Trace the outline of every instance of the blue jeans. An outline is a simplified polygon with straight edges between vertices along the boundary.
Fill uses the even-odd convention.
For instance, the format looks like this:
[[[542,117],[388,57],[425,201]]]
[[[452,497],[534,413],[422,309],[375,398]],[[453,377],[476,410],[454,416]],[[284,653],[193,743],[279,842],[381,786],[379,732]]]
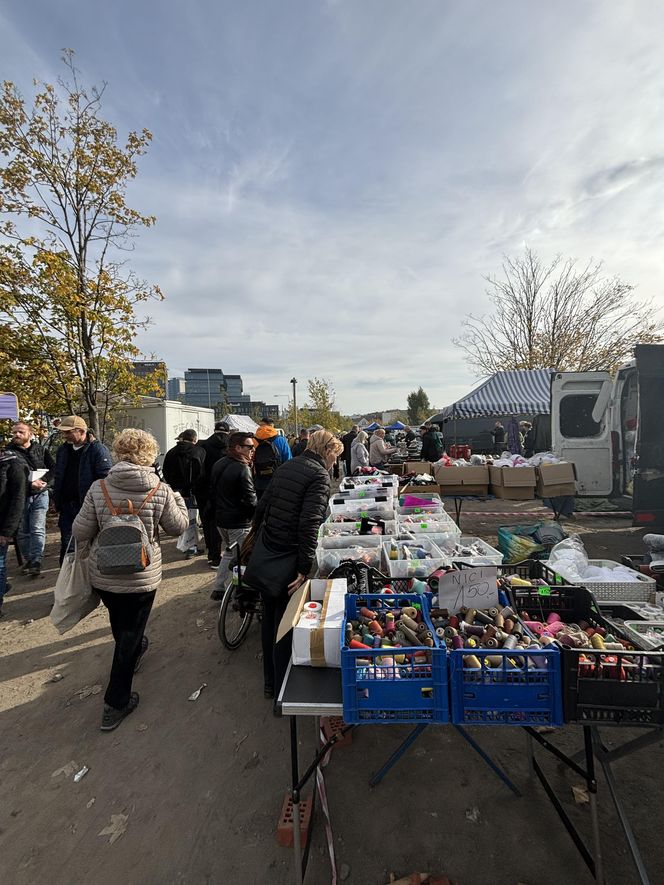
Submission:
[[[61,566],[71,537],[73,523],[80,509],[80,504],[76,503],[62,503],[59,509],[59,516],[58,525],[60,529],[61,536],[60,555],[59,560]]]
[[[25,562],[34,563],[40,563],[44,553],[46,530],[46,518],[49,502],[49,494],[46,489],[38,494],[29,496],[27,500],[22,521],[17,534],[17,540],[21,554]]]
[[[0,543],[0,605],[1,607],[6,590],[6,561],[8,550],[8,545]]]

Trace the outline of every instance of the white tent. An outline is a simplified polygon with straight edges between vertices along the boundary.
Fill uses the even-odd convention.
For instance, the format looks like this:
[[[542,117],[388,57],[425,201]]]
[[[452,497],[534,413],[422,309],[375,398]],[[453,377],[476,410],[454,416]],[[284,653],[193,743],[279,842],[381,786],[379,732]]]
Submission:
[[[221,420],[227,423],[231,431],[240,431],[253,434],[257,430],[258,426],[250,417],[244,415],[234,414],[226,414]]]

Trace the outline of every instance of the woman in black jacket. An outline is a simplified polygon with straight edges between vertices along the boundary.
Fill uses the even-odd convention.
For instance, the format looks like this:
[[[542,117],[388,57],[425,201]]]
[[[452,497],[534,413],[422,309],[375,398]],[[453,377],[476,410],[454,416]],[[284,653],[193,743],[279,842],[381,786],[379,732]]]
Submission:
[[[306,579],[313,565],[319,528],[325,517],[330,493],[330,471],[343,448],[343,443],[328,431],[320,430],[310,435],[307,447],[303,454],[279,466],[268,489],[259,502],[253,527],[260,528],[260,538],[263,556],[267,550],[277,555],[291,552],[293,556],[292,572],[276,596],[263,592],[263,605],[262,636],[265,697],[271,698],[278,694],[290,657],[290,636],[276,646],[276,633],[290,597]],[[247,571],[252,567],[252,556],[249,560]]]

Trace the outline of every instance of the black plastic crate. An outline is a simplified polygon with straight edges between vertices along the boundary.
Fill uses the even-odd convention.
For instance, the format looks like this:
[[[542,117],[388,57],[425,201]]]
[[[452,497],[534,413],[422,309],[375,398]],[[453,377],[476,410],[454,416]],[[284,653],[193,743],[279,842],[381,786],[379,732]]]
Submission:
[[[623,652],[588,649],[574,649],[563,647],[563,705],[565,721],[614,725],[664,725],[664,657],[662,653],[635,649]],[[525,611],[533,618],[544,620],[553,611],[564,621],[571,623],[585,621],[591,626],[604,628],[610,633],[631,642],[618,628],[601,614],[592,593],[581,587],[566,587],[552,586],[544,596],[537,588],[512,588],[510,594],[513,605],[519,613]]]

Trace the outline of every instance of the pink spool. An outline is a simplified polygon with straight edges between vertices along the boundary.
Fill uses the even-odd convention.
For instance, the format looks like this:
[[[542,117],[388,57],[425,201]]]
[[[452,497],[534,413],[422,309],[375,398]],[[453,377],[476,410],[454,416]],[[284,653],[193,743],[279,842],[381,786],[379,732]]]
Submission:
[[[546,623],[550,625],[555,622],[561,622],[561,618],[556,612],[552,612],[547,616]]]
[[[525,627],[538,636],[544,634],[545,626],[541,622],[531,621],[524,621]]]
[[[559,620],[548,624],[547,628],[547,632],[553,635],[555,635],[561,631],[565,629],[566,625]]]

